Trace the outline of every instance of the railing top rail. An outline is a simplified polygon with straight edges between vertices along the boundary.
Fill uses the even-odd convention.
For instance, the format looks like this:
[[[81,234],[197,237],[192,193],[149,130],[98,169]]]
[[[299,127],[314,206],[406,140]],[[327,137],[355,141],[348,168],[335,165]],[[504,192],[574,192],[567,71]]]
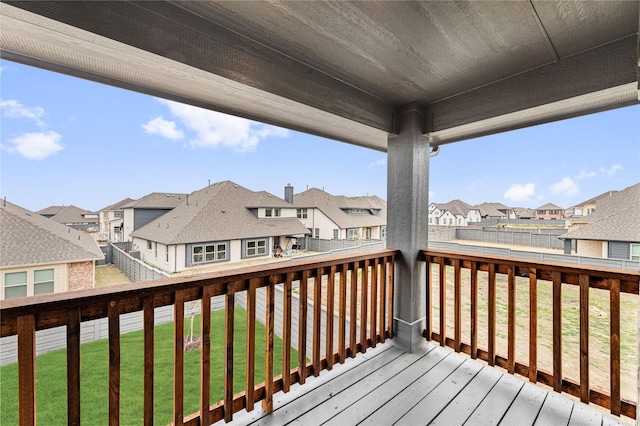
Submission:
[[[422,259],[425,260],[429,257],[441,257],[463,261],[475,262],[480,266],[484,264],[496,264],[504,266],[512,266],[517,268],[530,269],[534,269],[539,272],[559,272],[563,274],[577,276],[581,274],[586,274],[593,278],[597,278],[601,281],[612,280],[619,280],[624,284],[621,288],[622,292],[638,294],[640,289],[640,271],[636,271],[602,267],[586,265],[577,265],[558,262],[523,259],[483,254],[474,254],[444,250],[422,249],[421,252]],[[602,287],[600,284],[593,287]],[[569,284],[575,284],[572,280]]]
[[[106,317],[109,303],[119,301],[121,314],[142,310],[143,297],[153,296],[154,307],[174,304],[174,293],[179,290],[185,290],[185,301],[196,300],[202,297],[202,287],[212,286],[212,297],[238,291],[246,290],[250,279],[264,279],[273,276],[284,276],[291,273],[296,274],[305,270],[315,270],[341,264],[357,262],[375,258],[394,257],[398,251],[394,249],[382,249],[373,251],[308,259],[297,259],[288,261],[250,266],[189,276],[181,276],[158,280],[126,284],[110,287],[74,291],[6,300],[0,301],[0,337],[15,334],[16,317],[27,315],[36,315],[36,330],[66,325],[66,312],[71,309],[80,309],[82,321]],[[268,285],[265,281],[258,286]]]

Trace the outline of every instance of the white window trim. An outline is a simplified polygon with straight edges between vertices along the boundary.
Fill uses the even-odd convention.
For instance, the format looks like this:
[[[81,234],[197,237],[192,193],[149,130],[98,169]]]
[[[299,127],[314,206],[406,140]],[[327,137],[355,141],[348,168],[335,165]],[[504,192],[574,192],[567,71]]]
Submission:
[[[26,297],[34,296],[35,283],[35,277],[36,271],[53,270],[53,291],[48,293],[41,293],[44,294],[51,294],[62,290],[61,280],[66,279],[66,274],[61,265],[52,265],[48,266],[42,266],[19,269],[11,270],[7,269],[0,272],[1,288],[0,300],[5,300],[5,284],[6,274],[26,272],[27,279],[26,286]],[[38,283],[51,282],[49,281],[43,281]],[[66,265],[64,265],[65,269]]]
[[[228,242],[209,242],[211,243],[195,244],[191,246],[191,265],[196,265],[212,263],[227,261],[229,258],[229,246]],[[202,252],[198,254],[202,256],[202,261],[195,261],[195,254],[196,256],[195,249],[199,247],[202,248]],[[207,253],[213,253],[213,260],[206,260]],[[218,258],[220,252],[224,252],[225,255],[223,259]],[[207,252],[207,247],[213,247],[213,252]],[[224,245],[224,250],[219,250],[219,245]]]
[[[267,238],[259,238],[255,239],[245,240],[243,244],[244,256],[246,258],[255,257],[259,257],[264,256],[268,254],[268,243]],[[255,243],[255,247],[251,248],[256,250],[254,254],[249,254],[250,246],[249,248],[250,243]],[[260,242],[264,242],[264,246],[260,247]],[[265,251],[261,252],[261,250],[262,249]]]

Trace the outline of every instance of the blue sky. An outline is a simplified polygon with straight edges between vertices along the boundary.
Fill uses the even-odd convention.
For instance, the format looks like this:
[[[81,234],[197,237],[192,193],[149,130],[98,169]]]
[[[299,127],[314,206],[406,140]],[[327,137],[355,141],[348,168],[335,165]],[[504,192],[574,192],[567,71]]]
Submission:
[[[0,195],[9,201],[34,211],[53,205],[73,205],[90,210],[98,210],[127,197],[138,198],[152,192],[191,192],[216,181],[231,180],[252,190],[266,190],[282,198],[284,185],[291,183],[297,193],[309,187],[318,187],[337,195],[378,195],[386,200],[386,157],[384,153],[220,114],[7,61],[0,61],[1,138],[0,143]],[[487,201],[532,208],[551,202],[567,208],[609,190],[621,190],[640,181],[640,105],[447,145],[430,162],[430,202],[443,202],[458,198],[472,205]]]

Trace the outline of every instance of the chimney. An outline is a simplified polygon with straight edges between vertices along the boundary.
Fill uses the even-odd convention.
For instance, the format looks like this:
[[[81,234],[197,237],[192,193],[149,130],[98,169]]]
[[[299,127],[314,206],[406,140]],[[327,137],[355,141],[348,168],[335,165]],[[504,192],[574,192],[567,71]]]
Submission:
[[[293,204],[293,187],[289,182],[285,187],[284,197],[285,201],[289,203],[289,204]]]

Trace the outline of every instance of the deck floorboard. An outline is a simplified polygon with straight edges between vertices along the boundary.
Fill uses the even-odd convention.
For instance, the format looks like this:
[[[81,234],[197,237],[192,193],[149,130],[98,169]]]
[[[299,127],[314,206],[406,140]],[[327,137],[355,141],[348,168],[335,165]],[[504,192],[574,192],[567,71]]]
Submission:
[[[305,385],[293,385],[289,394],[280,392],[274,395],[274,411],[270,414],[264,413],[257,403],[255,411],[236,413],[230,425],[359,425],[477,425],[620,425],[631,424],[622,419],[531,383],[431,343],[420,353],[405,353],[388,342],[335,366],[331,371],[324,371],[317,377],[309,377]]]

